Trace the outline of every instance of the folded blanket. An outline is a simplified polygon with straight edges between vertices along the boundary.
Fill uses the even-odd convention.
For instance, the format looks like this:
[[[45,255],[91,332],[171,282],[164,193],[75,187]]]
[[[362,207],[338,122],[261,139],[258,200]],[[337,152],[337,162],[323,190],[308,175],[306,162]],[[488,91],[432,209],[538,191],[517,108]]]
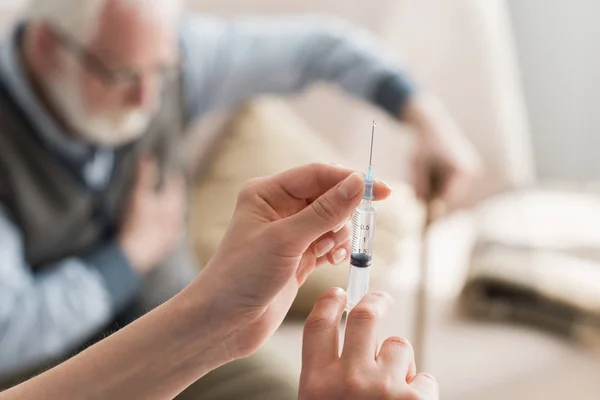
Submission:
[[[600,195],[593,193],[587,193],[571,190],[539,189],[511,193],[490,201],[478,210],[479,232],[472,255],[470,270],[460,298],[460,305],[468,314],[482,318],[530,324],[568,336],[586,344],[600,345]]]

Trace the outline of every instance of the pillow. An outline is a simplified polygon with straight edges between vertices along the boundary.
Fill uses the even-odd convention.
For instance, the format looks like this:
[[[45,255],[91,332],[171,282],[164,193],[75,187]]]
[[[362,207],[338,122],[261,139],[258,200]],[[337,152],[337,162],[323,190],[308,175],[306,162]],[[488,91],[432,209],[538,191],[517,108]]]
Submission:
[[[344,165],[344,158],[304,122],[281,100],[267,97],[255,100],[242,107],[222,130],[220,143],[216,148],[205,171],[198,179],[192,196],[191,217],[191,235],[196,253],[204,264],[211,258],[225,233],[234,209],[238,193],[245,182],[252,178],[268,175],[311,162],[334,162]],[[420,228],[421,214],[411,189],[406,184],[389,182],[394,189],[393,197],[378,204],[377,226],[372,275],[374,281],[383,276],[387,266],[391,265],[397,258],[401,241],[410,234],[417,234]],[[322,266],[313,274],[301,289],[291,311],[292,315],[304,316],[309,313],[318,297],[332,287],[346,287],[348,270],[346,265],[336,266]]]

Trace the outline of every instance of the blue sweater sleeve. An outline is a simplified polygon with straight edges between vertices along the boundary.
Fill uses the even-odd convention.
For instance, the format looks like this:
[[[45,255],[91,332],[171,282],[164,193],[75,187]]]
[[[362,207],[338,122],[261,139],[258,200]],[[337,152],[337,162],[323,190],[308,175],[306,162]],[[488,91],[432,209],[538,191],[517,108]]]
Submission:
[[[42,272],[34,274],[24,260],[22,231],[11,221],[0,205],[0,355],[0,376],[5,376],[48,360],[63,356],[96,333],[112,320],[118,308],[123,306],[136,291],[138,279],[129,266],[116,245],[107,245],[85,259],[69,258],[43,268]]]
[[[401,115],[402,108],[415,89],[409,77],[398,69],[389,52],[374,36],[352,25],[333,18],[310,16],[279,18],[246,17],[228,21],[222,19],[202,16],[185,19],[180,28],[181,47],[185,55],[184,84],[189,115],[198,117],[214,109],[227,107],[261,94],[285,94],[296,93],[317,82],[324,82],[338,86],[353,96],[372,102],[397,117]]]

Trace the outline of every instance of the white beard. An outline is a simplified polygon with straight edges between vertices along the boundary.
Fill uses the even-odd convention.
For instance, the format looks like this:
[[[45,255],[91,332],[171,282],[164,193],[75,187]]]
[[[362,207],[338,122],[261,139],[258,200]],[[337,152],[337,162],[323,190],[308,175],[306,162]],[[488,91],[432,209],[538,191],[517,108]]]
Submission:
[[[51,100],[68,125],[83,139],[98,146],[107,147],[117,147],[133,141],[141,137],[148,127],[152,118],[152,112],[140,109],[125,109],[108,111],[98,115],[90,116],[85,109],[82,93],[79,83],[73,77],[74,73],[66,73],[59,78],[55,77],[45,84]]]

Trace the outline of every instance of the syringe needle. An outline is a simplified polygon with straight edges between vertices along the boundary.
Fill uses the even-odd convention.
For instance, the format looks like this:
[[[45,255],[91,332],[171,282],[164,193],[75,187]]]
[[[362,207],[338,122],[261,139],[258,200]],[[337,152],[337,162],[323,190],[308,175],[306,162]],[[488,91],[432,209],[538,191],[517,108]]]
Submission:
[[[372,131],[372,137],[371,142],[370,157],[369,166],[372,166],[373,147],[374,141],[374,134],[376,126],[376,122],[374,121],[373,120]]]

